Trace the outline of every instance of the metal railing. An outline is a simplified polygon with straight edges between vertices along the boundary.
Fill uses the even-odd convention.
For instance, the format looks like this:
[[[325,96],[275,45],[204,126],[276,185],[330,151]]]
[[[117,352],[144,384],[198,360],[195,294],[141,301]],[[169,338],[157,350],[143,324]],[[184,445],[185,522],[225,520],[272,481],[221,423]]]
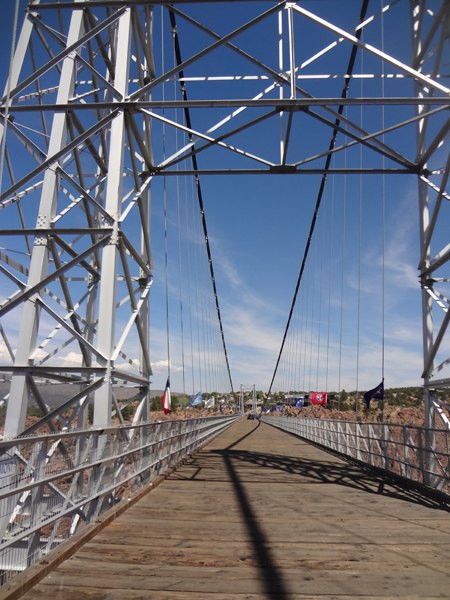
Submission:
[[[213,417],[143,423],[133,425],[39,435],[0,441],[0,584],[8,580],[14,573],[24,570],[77,531],[83,525],[95,520],[98,516],[138,488],[148,484],[193,451],[232,424],[239,416]]]
[[[354,422],[338,420],[276,416],[262,416],[261,421],[360,461],[433,488],[450,495],[449,458],[449,430],[435,429],[399,424]]]

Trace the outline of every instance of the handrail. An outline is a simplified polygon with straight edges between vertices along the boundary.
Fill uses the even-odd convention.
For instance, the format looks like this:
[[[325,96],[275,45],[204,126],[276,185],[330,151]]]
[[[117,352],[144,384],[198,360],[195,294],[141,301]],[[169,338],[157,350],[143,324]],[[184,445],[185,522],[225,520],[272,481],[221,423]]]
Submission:
[[[444,493],[450,494],[450,448],[450,431],[446,429],[434,429],[411,425],[371,422],[363,422],[296,417],[271,416],[263,415],[261,421],[360,461],[417,482]],[[434,469],[427,468],[427,465],[434,465]]]
[[[98,518],[102,513],[139,488],[148,485],[186,456],[233,424],[240,415],[232,415],[142,423],[134,425],[118,426],[30,436],[0,441],[0,570],[7,574],[0,579],[3,585],[14,573],[25,569],[72,535],[82,526]]]

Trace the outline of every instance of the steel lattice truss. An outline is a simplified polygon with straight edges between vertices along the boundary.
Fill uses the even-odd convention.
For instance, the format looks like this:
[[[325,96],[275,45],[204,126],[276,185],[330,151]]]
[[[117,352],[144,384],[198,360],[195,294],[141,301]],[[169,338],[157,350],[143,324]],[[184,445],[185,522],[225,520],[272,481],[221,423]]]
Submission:
[[[8,354],[2,371],[11,381],[5,436],[22,434],[29,393],[34,395],[49,426],[70,406],[76,410],[62,423],[69,428],[76,412],[79,428],[86,425],[87,402],[95,398],[94,425],[108,425],[115,402],[112,385],[115,381],[136,386],[136,398],[142,400],[135,420],[148,420],[149,351],[149,295],[152,279],[150,240],[150,191],[153,180],[162,176],[194,175],[211,174],[395,174],[418,176],[422,235],[420,268],[424,302],[424,381],[430,387],[449,384],[444,372],[449,362],[443,342],[449,318],[446,267],[450,254],[449,247],[435,247],[434,238],[448,204],[450,107],[449,46],[450,3],[396,0],[386,4],[361,2],[199,3],[110,0],[35,2],[29,4],[15,54],[11,78],[0,106],[1,128],[9,118],[1,199],[4,248],[0,253],[0,268],[5,296],[0,308],[0,332]],[[79,384],[71,399],[50,413],[35,383],[44,380]],[[79,363],[68,366],[57,363],[58,355],[71,344],[76,345]],[[8,340],[9,318],[21,319],[16,352]],[[349,55],[355,50],[364,57],[364,70],[348,74]],[[380,38],[380,21],[401,32],[400,43],[392,33]],[[116,332],[117,313],[128,309],[127,327]],[[307,140],[300,133],[313,122],[317,133]],[[162,145],[176,130],[182,143]],[[301,45],[306,27],[315,43]],[[126,371],[117,367],[120,358],[132,367]],[[158,47],[170,47],[163,61]],[[366,157],[361,165],[360,147]],[[358,115],[364,110],[364,126]]]

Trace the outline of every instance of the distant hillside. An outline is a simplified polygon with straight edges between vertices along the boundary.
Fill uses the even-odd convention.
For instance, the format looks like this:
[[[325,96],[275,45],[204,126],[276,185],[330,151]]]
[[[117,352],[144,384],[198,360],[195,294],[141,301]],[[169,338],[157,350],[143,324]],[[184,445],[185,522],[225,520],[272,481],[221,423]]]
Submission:
[[[56,408],[68,400],[81,389],[80,384],[41,384],[38,388],[46,404],[52,408]],[[130,398],[136,393],[136,389],[118,386],[115,386],[114,389],[117,400],[125,400]],[[10,386],[10,382],[0,382],[0,398],[3,399],[9,392]],[[149,393],[151,398],[163,395],[164,390],[153,390]],[[28,404],[36,406],[37,404],[33,397]],[[182,395],[182,393],[172,392],[172,396]]]

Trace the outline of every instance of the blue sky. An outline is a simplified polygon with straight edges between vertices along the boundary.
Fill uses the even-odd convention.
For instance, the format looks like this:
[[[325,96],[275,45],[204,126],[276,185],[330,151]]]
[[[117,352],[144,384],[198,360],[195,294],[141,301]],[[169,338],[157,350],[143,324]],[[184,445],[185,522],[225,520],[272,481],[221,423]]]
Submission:
[[[382,210],[383,182],[380,176],[337,175],[329,177],[292,326],[292,333],[275,384],[275,389],[347,390],[367,389],[379,383],[382,373]],[[256,384],[258,389],[267,390],[273,373],[297,279],[321,179],[319,175],[291,176],[270,175],[256,176],[201,176],[204,204],[224,330],[234,387]],[[385,315],[385,386],[419,385],[422,365],[421,296],[416,272],[419,257],[417,183],[414,175],[385,176]],[[206,366],[191,372],[191,360],[197,361],[194,326],[193,341],[195,360],[191,358],[188,297],[186,240],[190,242],[191,297],[206,283],[207,275],[203,243],[199,238],[199,221],[194,225],[190,211],[186,230],[185,204],[192,210],[192,180],[167,176],[165,184],[167,201],[170,331],[172,389],[189,393],[213,385]],[[167,374],[164,230],[164,180],[156,177],[152,183],[152,242],[154,282],[151,293],[151,357],[154,368],[153,388],[163,389]],[[409,63],[410,44],[409,3],[401,0],[385,16],[383,42],[379,17],[365,31],[367,41]],[[270,3],[187,5],[182,10],[220,34],[226,33],[270,7]],[[303,114],[295,114],[287,162],[296,161],[327,149],[332,130]],[[229,50],[224,48],[187,68],[185,77],[259,75],[263,72]],[[250,81],[187,81],[188,98],[251,98],[273,83],[259,79]],[[276,115],[253,130],[231,137],[229,143],[279,163],[279,119]],[[278,72],[276,16],[236,39],[236,44]],[[296,66],[336,40],[336,35],[295,15]],[[358,21],[360,2],[319,2],[301,4],[337,25],[350,30]],[[300,71],[301,75],[345,73],[351,47],[346,41]],[[218,148],[198,155],[199,168],[254,166],[255,162]],[[382,157],[358,147],[336,155],[334,166],[382,167]],[[182,55],[184,59],[211,43],[211,38],[196,31],[177,17]],[[315,96],[340,96],[343,78],[298,81],[298,85]],[[348,108],[348,116],[371,132],[382,128],[381,108]],[[385,140],[411,159],[415,157],[415,131],[412,127],[388,135]],[[232,111],[225,109],[191,111],[193,128],[203,133]],[[181,347],[177,201],[181,201],[182,289],[184,328],[184,362]],[[349,95],[381,95],[381,79],[354,79]],[[382,73],[380,60],[359,52],[354,73]],[[3,56],[9,56],[13,0],[7,0],[11,10],[5,12],[0,43]],[[385,95],[413,94],[411,80],[386,79]],[[183,143],[183,136],[167,126],[165,133],[165,155],[170,156]],[[160,7],[155,8],[155,54],[158,74],[162,68],[160,25]],[[163,15],[166,70],[174,63],[167,12]],[[415,114],[413,107],[385,111],[386,125]],[[156,161],[163,160],[162,126],[155,122],[153,136]],[[246,111],[220,129],[220,133],[246,122]],[[14,343],[21,314],[15,313],[9,324],[11,338]],[[171,81],[163,86],[166,99],[180,94]],[[193,255],[204,258],[195,283]],[[215,311],[210,292],[204,292],[211,320]],[[215,337],[210,347],[221,348],[217,328],[206,330]],[[165,111],[165,117],[182,121],[182,112]],[[219,386],[228,386],[222,362],[220,367]],[[344,279],[341,275],[345,200]],[[381,2],[370,2],[368,15],[378,12]],[[7,60],[0,67],[1,80],[6,81]],[[306,324],[307,306],[312,319],[314,301],[314,325]],[[8,295],[14,288],[7,283],[1,295]],[[254,109],[250,119],[269,111]],[[430,135],[440,127],[439,121],[430,125]],[[124,184],[125,193],[133,185],[130,177]],[[341,331],[341,284],[344,288]],[[360,200],[361,204],[361,248],[359,242]],[[284,69],[289,66],[285,44]],[[393,67],[385,66],[385,72],[398,73]],[[287,17],[284,13],[284,32],[287,37]],[[275,87],[269,97],[278,96],[279,88]],[[43,319],[43,333],[51,327]],[[161,97],[161,89],[156,89],[153,98]],[[68,348],[66,358],[70,363],[72,350]],[[358,288],[360,301],[358,339]],[[344,135],[339,135],[338,146],[344,142]],[[362,277],[357,273],[360,256]],[[323,158],[313,164],[323,167]],[[330,292],[330,255],[332,267]]]

